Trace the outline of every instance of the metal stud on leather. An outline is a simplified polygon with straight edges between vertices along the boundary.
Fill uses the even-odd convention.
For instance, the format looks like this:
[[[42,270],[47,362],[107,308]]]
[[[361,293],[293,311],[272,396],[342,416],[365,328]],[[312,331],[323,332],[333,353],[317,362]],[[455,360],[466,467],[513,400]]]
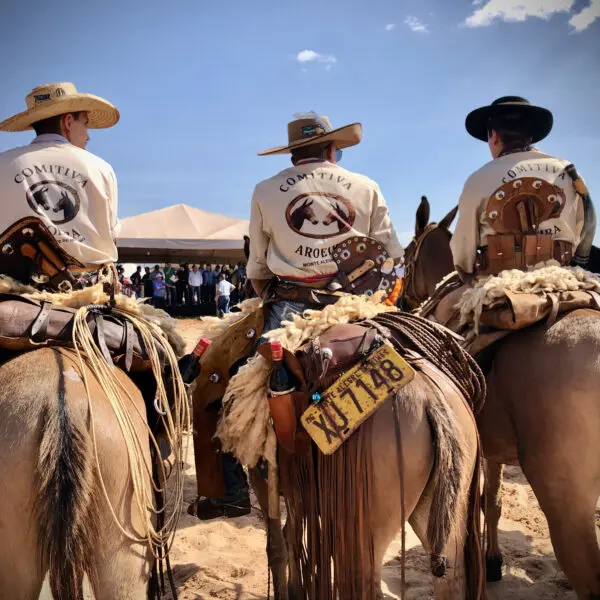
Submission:
[[[390,257],[383,245],[369,237],[355,236],[333,247],[332,256],[338,267],[338,279],[343,284],[345,291],[357,294],[373,295],[375,291],[380,290],[391,292],[397,282],[396,268],[388,268],[386,262]],[[356,277],[356,272],[362,268],[363,272]],[[382,284],[383,280],[387,284]]]

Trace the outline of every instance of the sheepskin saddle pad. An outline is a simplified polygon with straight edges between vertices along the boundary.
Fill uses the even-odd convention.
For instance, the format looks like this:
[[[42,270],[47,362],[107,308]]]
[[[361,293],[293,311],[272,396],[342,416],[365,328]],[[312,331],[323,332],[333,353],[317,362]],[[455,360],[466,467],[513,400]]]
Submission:
[[[277,464],[277,443],[289,453],[305,453],[311,446],[307,437],[309,420],[306,413],[310,403],[321,404],[328,388],[338,383],[378,347],[386,346],[385,341],[399,354],[408,372],[425,358],[453,382],[473,404],[478,404],[484,384],[477,375],[473,384],[473,372],[478,373],[478,367],[460,347],[458,337],[445,329],[418,317],[404,313],[381,302],[382,294],[370,296],[345,295],[336,304],[327,306],[320,310],[308,310],[267,334],[268,339],[281,341],[284,351],[284,359],[296,382],[296,391],[288,398],[278,397],[272,402],[266,402],[268,382],[271,371],[271,360],[268,343],[259,346],[258,352],[229,379],[223,395],[223,408],[216,432],[222,451],[234,454],[242,464],[253,468],[262,457],[270,464]],[[321,444],[310,434],[320,449],[327,453],[334,451],[357,429],[353,426],[332,436],[332,428],[322,429],[327,444]],[[205,364],[203,355],[202,371],[210,379],[210,362]],[[467,369],[455,382],[456,368],[463,366]],[[359,427],[362,421],[358,418],[353,424]],[[212,378],[221,384],[222,378]],[[312,427],[313,433],[321,433]]]
[[[474,283],[461,285],[457,274],[453,273],[441,282],[431,298],[422,305],[419,313],[423,316],[430,316],[466,336],[470,333],[479,334],[482,325],[487,330],[519,330],[535,324],[546,319],[550,325],[560,316],[576,309],[583,308],[600,310],[600,276],[578,267],[562,267],[555,261],[548,261],[526,271],[516,269],[503,271],[497,275],[478,278]]]

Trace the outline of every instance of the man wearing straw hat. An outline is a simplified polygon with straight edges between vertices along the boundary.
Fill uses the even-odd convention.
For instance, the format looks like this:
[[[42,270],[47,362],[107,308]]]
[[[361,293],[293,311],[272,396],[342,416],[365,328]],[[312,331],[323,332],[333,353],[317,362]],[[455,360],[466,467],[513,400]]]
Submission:
[[[333,129],[327,117],[312,112],[295,115],[296,119],[288,124],[288,144],[259,153],[260,156],[282,154],[291,154],[292,166],[256,186],[252,200],[250,227],[250,254],[246,272],[257,293],[262,294],[272,278],[297,287],[297,301],[283,300],[271,304],[265,332],[275,328],[292,313],[300,313],[305,307],[306,288],[328,288],[338,269],[332,257],[332,247],[353,236],[367,236],[381,243],[395,260],[403,256],[403,251],[390,220],[386,204],[378,184],[365,176],[348,171],[339,165],[343,149],[359,144],[363,135],[360,122]]]
[[[36,87],[26,97],[27,109],[1,122],[0,131],[17,132],[33,129],[37,135],[30,144],[0,153],[0,194],[2,198],[2,210],[0,214],[0,233],[22,218],[32,216],[39,218],[66,253],[87,267],[117,261],[116,237],[118,228],[117,211],[117,182],[112,166],[84,149],[89,139],[88,129],[112,127],[119,119],[119,112],[112,104],[94,95],[78,92],[72,83],[56,83]]]
[[[300,291],[295,299],[278,299],[270,303],[263,334],[276,328],[293,314],[298,314],[310,305],[302,299],[302,293],[313,288],[325,289],[337,273],[337,266],[332,257],[331,247],[352,236],[368,236],[382,243],[391,257],[398,258],[404,255],[389,218],[387,207],[377,184],[366,177],[343,169],[339,164],[343,149],[359,144],[362,134],[361,124],[355,123],[333,130],[327,118],[314,113],[296,114],[297,119],[288,125],[288,144],[262,152],[258,155],[291,154],[292,166],[256,186],[252,200],[249,233],[249,256],[246,272],[257,294],[264,295],[275,277]],[[250,513],[249,493],[245,473],[232,454],[222,453],[226,494],[224,498],[206,498],[189,506],[188,512],[203,520],[219,517],[235,517]]]

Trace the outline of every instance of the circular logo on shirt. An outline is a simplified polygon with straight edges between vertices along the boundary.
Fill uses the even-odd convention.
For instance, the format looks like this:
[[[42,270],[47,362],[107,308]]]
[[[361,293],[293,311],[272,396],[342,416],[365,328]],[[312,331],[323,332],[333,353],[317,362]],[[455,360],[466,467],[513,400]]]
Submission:
[[[45,180],[36,183],[31,186],[27,192],[27,201],[32,210],[48,219],[55,225],[60,225],[68,222],[74,219],[78,213],[80,208],[80,199],[76,190],[68,184],[58,181],[53,181]]]
[[[356,217],[356,213],[349,200],[339,195],[326,192],[313,192],[299,195],[290,202],[286,210],[286,220],[288,225],[293,231],[302,236],[315,239],[322,239],[329,238],[346,233],[352,229]]]

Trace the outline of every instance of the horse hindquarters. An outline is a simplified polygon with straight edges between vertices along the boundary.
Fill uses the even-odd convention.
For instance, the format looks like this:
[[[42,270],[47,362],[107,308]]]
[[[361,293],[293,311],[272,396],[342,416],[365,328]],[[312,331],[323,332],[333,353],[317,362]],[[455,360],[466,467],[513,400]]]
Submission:
[[[147,600],[152,561],[151,549],[145,539],[146,515],[141,513],[132,487],[128,450],[114,411],[105,395],[101,383],[88,371],[87,376],[93,408],[98,464],[108,498],[120,524],[135,541],[124,535],[112,514],[98,477],[95,477],[92,493],[98,503],[99,535],[93,542],[93,559],[97,572],[97,583],[94,587],[95,600],[112,600],[116,598],[126,598],[130,600]],[[130,379],[120,369],[115,369],[115,374],[127,395],[122,397],[134,427],[134,434],[139,442],[139,456],[146,464],[147,487],[151,485],[150,475],[152,471],[145,405],[140,393]],[[79,397],[87,405],[87,400],[82,382],[73,379],[69,383],[72,398],[77,404]],[[79,363],[70,355],[66,360],[70,362],[68,370],[79,372]]]
[[[482,585],[477,525],[470,522],[471,501],[477,492],[478,478],[475,472],[478,454],[476,429],[473,419],[463,401],[452,388],[443,385],[445,395],[441,396],[418,374],[415,381],[401,391],[399,396],[405,513],[427,551],[447,558],[449,566],[444,577],[434,579],[436,599],[469,600],[479,598]],[[375,564],[379,582],[384,553],[401,525],[400,482],[396,459],[397,445],[392,408],[388,402],[373,416],[373,527],[375,535]],[[469,574],[475,582],[465,597],[465,554],[469,559]]]
[[[538,327],[511,336],[503,343],[494,363],[494,376],[488,384],[502,390],[502,401],[513,423],[519,443],[519,461],[548,521],[552,543],[559,563],[581,600],[600,599],[600,557],[594,515],[600,491],[600,398],[598,391],[600,387],[600,319],[598,313],[587,311],[574,311],[550,328]]]
[[[13,367],[27,368],[23,360],[16,364],[6,363],[0,367],[0,486],[2,490],[0,497],[0,527],[2,534],[0,541],[0,596],[17,600],[38,600],[48,565],[47,557],[42,557],[38,545],[39,534],[34,514],[38,504],[37,491],[37,465],[39,450],[39,432],[42,408],[48,401],[44,394],[28,387],[24,371]],[[50,385],[56,384],[55,366],[50,362],[39,362],[38,373]]]
[[[37,600],[44,576],[48,572],[53,597],[62,600],[80,600],[84,573],[94,588],[96,599],[122,597],[145,600],[149,568],[146,548],[136,548],[112,527],[112,519],[97,477],[89,425],[87,398],[79,372],[79,364],[73,354],[65,350],[42,349],[19,356],[0,367],[0,422],[5,424],[5,435],[0,436],[0,483],[10,493],[4,493],[0,502],[0,511],[11,531],[0,545],[0,590],[12,599]],[[113,414],[107,419],[106,412],[111,410],[98,382],[88,373],[93,398],[98,402],[99,411],[94,420],[102,472],[111,476],[107,478],[107,493],[126,527],[135,520],[126,451]],[[119,461],[107,461],[104,451],[109,444],[120,452]],[[136,563],[134,569],[126,565],[127,561]],[[129,380],[120,372],[124,384]]]

